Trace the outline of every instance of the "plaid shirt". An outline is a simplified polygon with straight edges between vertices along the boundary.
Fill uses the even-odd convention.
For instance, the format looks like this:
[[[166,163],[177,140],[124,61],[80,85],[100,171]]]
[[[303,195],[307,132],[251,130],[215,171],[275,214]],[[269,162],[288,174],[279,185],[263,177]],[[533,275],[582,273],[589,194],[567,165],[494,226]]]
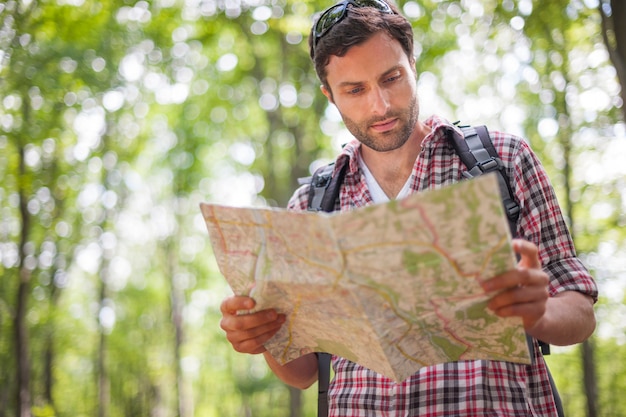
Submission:
[[[556,410],[548,379],[547,367],[535,341],[533,365],[523,365],[506,362],[480,360],[451,362],[423,368],[403,382],[398,383],[359,365],[334,355],[332,361],[335,374],[329,390],[329,416],[334,417],[400,416],[557,416]],[[575,290],[597,298],[597,285],[577,257],[551,185],[541,164],[523,139],[498,132],[489,132],[495,147],[503,162],[521,212],[517,226],[517,235],[537,244],[543,268],[551,278],[549,290],[551,296],[566,290]],[[462,172],[467,170],[446,138],[446,130],[456,127],[434,115],[425,122],[433,131],[422,141],[422,150],[414,165],[410,180],[412,192],[437,188],[463,180]],[[337,159],[336,170],[345,164],[349,165],[341,190],[337,210],[346,211],[371,204],[372,200],[363,175],[359,170],[360,144],[354,140],[345,146]],[[307,210],[308,184],[297,189],[288,206],[290,210]]]

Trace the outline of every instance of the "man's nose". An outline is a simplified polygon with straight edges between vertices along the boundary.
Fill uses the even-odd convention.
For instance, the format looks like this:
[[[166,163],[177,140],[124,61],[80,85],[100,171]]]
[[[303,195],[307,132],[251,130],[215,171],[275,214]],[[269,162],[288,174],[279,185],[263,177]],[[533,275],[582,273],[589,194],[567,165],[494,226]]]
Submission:
[[[370,104],[371,110],[374,114],[381,115],[385,115],[388,111],[390,106],[389,93],[383,88],[378,87],[371,90]]]

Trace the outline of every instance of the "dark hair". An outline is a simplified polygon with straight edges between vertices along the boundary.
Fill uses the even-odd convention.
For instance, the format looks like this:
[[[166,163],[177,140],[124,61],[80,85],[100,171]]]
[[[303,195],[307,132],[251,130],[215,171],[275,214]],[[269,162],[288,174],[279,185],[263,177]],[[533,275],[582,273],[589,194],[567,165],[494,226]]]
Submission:
[[[310,55],[314,64],[315,70],[322,84],[328,88],[326,68],[332,55],[343,57],[351,47],[363,43],[380,31],[386,32],[390,37],[399,41],[409,60],[413,61],[413,48],[414,38],[412,26],[408,20],[400,14],[396,6],[388,2],[394,13],[383,13],[372,7],[356,7],[347,4],[346,16],[332,27],[328,32],[318,39],[314,48],[313,32],[310,33],[309,42]]]

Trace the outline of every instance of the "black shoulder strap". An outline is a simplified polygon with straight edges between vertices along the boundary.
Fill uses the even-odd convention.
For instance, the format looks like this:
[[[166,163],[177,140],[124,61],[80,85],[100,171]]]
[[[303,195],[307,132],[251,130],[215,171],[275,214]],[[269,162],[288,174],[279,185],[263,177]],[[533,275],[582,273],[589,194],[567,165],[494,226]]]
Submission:
[[[318,211],[331,212],[335,211],[337,201],[342,183],[349,164],[347,160],[345,163],[334,177],[332,175],[335,169],[335,162],[321,167],[316,170],[311,178],[308,201],[308,211]]]
[[[327,417],[329,412],[328,393],[330,378],[330,368],[331,354],[321,352],[317,353],[318,363],[318,417]]]
[[[464,135],[462,136],[452,129],[448,130],[448,138],[457,153],[468,169],[463,175],[465,178],[471,178],[491,172],[498,172],[498,181],[504,207],[512,236],[516,237],[517,221],[520,210],[518,205],[513,197],[513,193],[510,187],[510,182],[505,170],[504,165],[497,152],[492,142],[487,129],[485,126],[459,126]]]

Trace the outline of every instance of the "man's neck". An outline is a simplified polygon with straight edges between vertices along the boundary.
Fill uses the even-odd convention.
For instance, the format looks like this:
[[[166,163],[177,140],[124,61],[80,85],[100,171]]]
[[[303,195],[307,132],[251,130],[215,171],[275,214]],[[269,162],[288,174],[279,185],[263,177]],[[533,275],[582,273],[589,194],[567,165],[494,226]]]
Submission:
[[[425,136],[429,133],[431,129],[418,121],[415,131],[403,146],[392,151],[384,152],[378,152],[365,146],[361,146],[361,153],[363,160],[381,188],[390,199],[395,199],[411,174],[417,157],[421,150],[421,144]]]

